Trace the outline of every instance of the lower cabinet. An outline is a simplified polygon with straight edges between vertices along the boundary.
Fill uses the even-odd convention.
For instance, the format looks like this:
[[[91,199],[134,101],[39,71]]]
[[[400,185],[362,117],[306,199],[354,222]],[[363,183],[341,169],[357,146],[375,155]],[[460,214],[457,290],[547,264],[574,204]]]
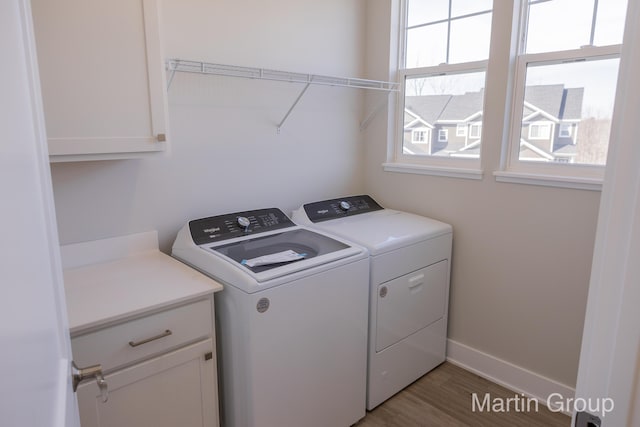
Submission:
[[[213,339],[208,339],[114,372],[104,377],[108,390],[107,402],[103,402],[103,396],[95,381],[83,382],[78,388],[78,400],[82,427],[196,427],[217,425],[216,381]]]
[[[215,346],[213,294],[206,298],[189,301],[165,309],[152,311],[114,323],[99,325],[83,333],[72,335],[71,343],[75,362],[82,368],[99,364],[102,369],[104,381],[100,387],[98,378],[92,377],[84,380],[78,385],[77,394],[81,427],[217,427],[219,423],[217,387],[217,370]]]
[[[219,421],[214,294],[222,290],[222,285],[158,250],[157,231],[129,235],[61,246],[73,363],[74,384],[82,427],[219,427]]]

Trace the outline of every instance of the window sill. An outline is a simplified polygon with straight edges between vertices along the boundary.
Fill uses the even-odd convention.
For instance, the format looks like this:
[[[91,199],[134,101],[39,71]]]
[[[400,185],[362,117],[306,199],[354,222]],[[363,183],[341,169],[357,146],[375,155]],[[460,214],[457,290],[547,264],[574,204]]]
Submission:
[[[602,179],[596,178],[586,178],[552,175],[516,172],[510,171],[495,171],[493,174],[497,182],[513,183],[520,184],[544,186],[595,191],[601,191],[602,187]]]
[[[448,177],[465,179],[480,180],[483,178],[483,170],[474,169],[449,167],[442,167],[421,165],[404,163],[384,163],[382,164],[384,171],[389,172],[406,173],[413,174],[428,175]]]

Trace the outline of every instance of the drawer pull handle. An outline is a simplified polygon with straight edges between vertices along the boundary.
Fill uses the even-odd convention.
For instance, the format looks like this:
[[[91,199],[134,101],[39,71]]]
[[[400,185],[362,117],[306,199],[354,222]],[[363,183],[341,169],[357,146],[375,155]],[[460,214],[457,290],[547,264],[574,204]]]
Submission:
[[[136,347],[146,343],[166,337],[172,335],[172,331],[168,329],[163,332],[163,333],[137,342],[131,341],[130,340],[128,344],[132,347]]]

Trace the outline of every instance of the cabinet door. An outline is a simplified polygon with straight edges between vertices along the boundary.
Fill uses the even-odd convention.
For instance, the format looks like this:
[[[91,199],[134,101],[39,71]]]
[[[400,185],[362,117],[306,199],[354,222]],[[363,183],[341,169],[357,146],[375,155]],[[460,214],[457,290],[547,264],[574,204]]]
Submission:
[[[143,153],[165,150],[166,90],[164,65],[161,53],[158,0],[31,0],[50,157],[50,161],[88,160],[136,157]]]
[[[109,392],[107,402],[103,402],[96,381],[88,381],[78,387],[78,400],[82,427],[212,427],[218,425],[218,410],[215,354],[211,338],[105,376]]]

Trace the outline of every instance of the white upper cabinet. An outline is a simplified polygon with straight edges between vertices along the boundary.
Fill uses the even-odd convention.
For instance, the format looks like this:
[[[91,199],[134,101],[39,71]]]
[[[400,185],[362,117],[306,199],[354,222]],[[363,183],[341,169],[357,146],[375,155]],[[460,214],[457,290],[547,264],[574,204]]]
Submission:
[[[62,161],[92,160],[130,158],[165,150],[167,111],[165,73],[160,40],[160,12],[157,0],[31,0],[50,157],[51,162]]]

